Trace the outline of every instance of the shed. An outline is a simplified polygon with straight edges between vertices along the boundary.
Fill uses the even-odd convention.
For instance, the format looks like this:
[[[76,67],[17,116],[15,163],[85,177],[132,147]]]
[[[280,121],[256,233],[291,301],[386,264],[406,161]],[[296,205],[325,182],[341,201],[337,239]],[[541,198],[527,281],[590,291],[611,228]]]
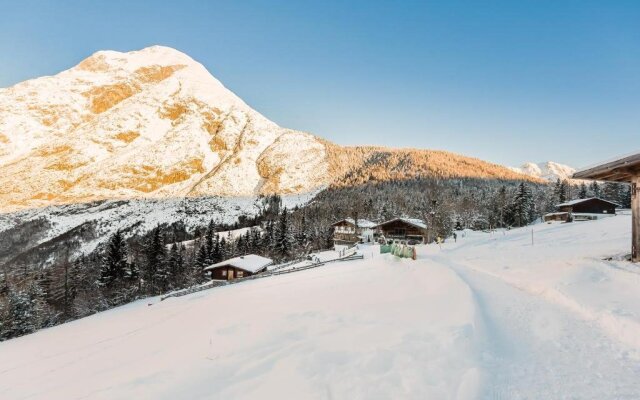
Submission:
[[[636,262],[640,262],[640,152],[620,157],[576,172],[573,176],[574,179],[587,179],[630,183],[632,199],[631,201],[632,217],[632,261]]]
[[[385,239],[400,240],[410,242],[425,243],[428,233],[428,229],[426,224],[423,220],[412,218],[396,218],[377,225],[376,228],[377,232],[376,233],[377,236],[384,236]]]
[[[552,213],[548,213],[543,216],[545,222],[554,221],[558,221],[565,222],[569,221],[570,215],[568,212],[556,212]]]
[[[229,259],[209,266],[203,269],[205,272],[209,272],[213,280],[232,280],[237,278],[241,278],[253,275],[264,271],[267,267],[273,263],[271,259],[257,255],[251,254]]]
[[[361,242],[370,242],[373,240],[374,230],[377,224],[365,219],[359,219],[355,220],[351,218],[346,218],[331,225],[334,229],[333,238],[335,245],[350,245]]]

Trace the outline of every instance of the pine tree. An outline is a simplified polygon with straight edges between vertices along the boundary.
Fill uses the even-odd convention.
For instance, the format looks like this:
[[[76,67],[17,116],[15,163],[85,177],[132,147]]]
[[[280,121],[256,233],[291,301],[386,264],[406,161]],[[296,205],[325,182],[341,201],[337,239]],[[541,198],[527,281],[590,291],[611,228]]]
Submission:
[[[110,288],[118,281],[122,281],[126,274],[128,268],[127,257],[127,250],[125,241],[121,231],[117,230],[110,238],[107,245],[107,249],[101,269],[100,283],[102,286]]]
[[[184,266],[183,251],[183,247],[174,243],[171,247],[168,259],[168,264],[169,286],[172,288],[180,287],[184,280]]]
[[[555,183],[554,186],[554,193],[556,200],[556,202],[560,203],[564,202],[562,192],[563,192],[561,180],[558,178]]]
[[[214,237],[214,246],[212,260],[213,263],[218,263],[222,261],[223,261],[223,251],[221,247],[221,243],[220,238],[218,234],[217,233]]]
[[[125,274],[125,280],[129,282],[130,283],[134,283],[138,281],[140,273],[138,265],[134,262],[128,263],[128,267]]]
[[[600,186],[597,181],[593,181],[590,186],[590,189],[593,197],[600,198],[601,196],[601,191]]]
[[[235,242],[235,246],[232,247],[236,250],[234,252],[234,256],[242,255],[246,254],[245,251],[245,247],[244,236],[242,235],[241,234]]]
[[[293,244],[294,240],[291,234],[287,208],[285,207],[279,218],[278,225],[276,230],[274,247],[274,251],[276,255],[279,259],[285,260],[291,256],[293,252]]]
[[[244,248],[243,250],[245,254],[250,254],[254,253],[254,249],[252,248],[252,244],[251,229],[247,229],[244,235],[243,234],[244,240]]]
[[[586,185],[583,181],[580,185],[580,187],[578,195],[579,199],[586,199],[588,196],[588,190]]]
[[[602,194],[604,198],[605,199],[609,201],[616,202],[616,203],[620,202],[620,189],[619,184],[612,182],[606,182],[604,185],[603,193]]]
[[[34,332],[44,326],[46,321],[46,305],[44,299],[45,295],[37,282],[33,281],[26,290],[16,290],[10,289],[8,294],[6,315],[5,320],[3,336],[7,338],[12,338]]]
[[[498,191],[498,195],[497,204],[499,215],[498,219],[500,227],[506,227],[506,218],[509,211],[508,209],[509,205],[506,186],[502,185]]]
[[[209,262],[214,263],[213,254],[214,249],[214,245],[215,225],[213,219],[211,219],[208,225],[205,235],[205,243],[207,255]]]
[[[274,226],[272,220],[267,220],[265,224],[264,231],[260,243],[260,252],[267,255],[271,254],[273,248],[274,238]]]
[[[164,239],[160,227],[156,227],[151,233],[145,247],[146,258],[145,275],[144,274],[145,279],[148,283],[148,289],[150,293],[155,294],[166,289],[167,280],[168,276],[166,267]]]
[[[209,265],[206,248],[203,244],[199,249],[196,256],[195,263],[198,268],[202,269],[208,266]]]
[[[230,258],[230,249],[228,244],[225,238],[223,237],[222,237],[219,242],[219,256],[221,261],[223,261],[229,258]]]
[[[567,201],[571,200],[571,189],[570,185],[566,179],[561,181],[559,178],[556,182],[555,189],[557,199],[559,203],[563,203]]]
[[[523,182],[521,182],[518,187],[513,203],[513,217],[516,226],[525,226],[531,222],[534,214],[533,196],[528,185]]]
[[[300,224],[296,235],[296,241],[298,245],[299,246],[303,248],[307,246],[308,242],[307,228],[306,219],[306,215],[303,213],[300,220]]]
[[[31,300],[27,293],[23,291],[10,289],[7,298],[7,322],[5,327],[3,336],[6,338],[11,338],[16,337],[33,332],[39,327],[34,324],[34,312]]]
[[[261,241],[261,237],[260,230],[253,228],[255,229],[251,229],[251,239],[250,244],[252,254],[253,253],[261,253],[261,249],[260,247]]]

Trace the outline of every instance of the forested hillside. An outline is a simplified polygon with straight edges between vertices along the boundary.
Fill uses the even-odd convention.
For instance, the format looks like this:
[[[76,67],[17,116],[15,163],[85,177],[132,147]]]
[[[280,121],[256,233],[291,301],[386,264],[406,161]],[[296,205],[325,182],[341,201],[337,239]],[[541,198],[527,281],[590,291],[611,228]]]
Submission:
[[[474,158],[444,151],[413,149],[399,149],[370,146],[344,147],[325,142],[325,146],[329,165],[329,174],[333,176],[332,187],[343,187],[356,186],[373,182],[398,181],[417,179],[435,179],[468,178],[508,180],[525,180],[537,183],[543,183],[541,179],[516,172],[511,169]]]

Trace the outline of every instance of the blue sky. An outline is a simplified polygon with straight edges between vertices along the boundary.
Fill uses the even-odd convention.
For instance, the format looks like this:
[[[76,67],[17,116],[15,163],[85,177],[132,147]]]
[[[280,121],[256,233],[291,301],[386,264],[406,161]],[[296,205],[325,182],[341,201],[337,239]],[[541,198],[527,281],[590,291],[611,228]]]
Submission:
[[[0,1],[0,87],[6,87],[23,80],[67,69],[97,50],[108,49],[127,51],[160,44],[177,48],[203,63],[211,73],[258,111],[283,126],[308,131],[343,145],[371,144],[448,150],[508,165],[551,159],[578,167],[640,147],[640,1],[539,0],[483,1],[190,1]]]

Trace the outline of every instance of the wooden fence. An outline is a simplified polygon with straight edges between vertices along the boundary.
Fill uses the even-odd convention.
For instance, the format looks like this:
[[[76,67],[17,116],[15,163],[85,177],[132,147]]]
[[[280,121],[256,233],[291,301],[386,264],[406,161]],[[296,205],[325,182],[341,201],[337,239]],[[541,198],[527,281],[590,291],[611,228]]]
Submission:
[[[301,267],[284,270],[281,268],[295,264],[295,262],[291,262],[280,265],[272,270],[249,276],[228,281],[213,281],[207,284],[202,285],[189,288],[170,293],[165,295],[160,298],[161,301],[173,297],[179,297],[205,290],[220,286],[224,286],[239,283],[246,281],[263,278],[306,270],[323,266],[329,263],[360,259],[364,259],[363,255],[359,255],[354,252],[349,255],[344,256],[334,259],[316,262]]]

